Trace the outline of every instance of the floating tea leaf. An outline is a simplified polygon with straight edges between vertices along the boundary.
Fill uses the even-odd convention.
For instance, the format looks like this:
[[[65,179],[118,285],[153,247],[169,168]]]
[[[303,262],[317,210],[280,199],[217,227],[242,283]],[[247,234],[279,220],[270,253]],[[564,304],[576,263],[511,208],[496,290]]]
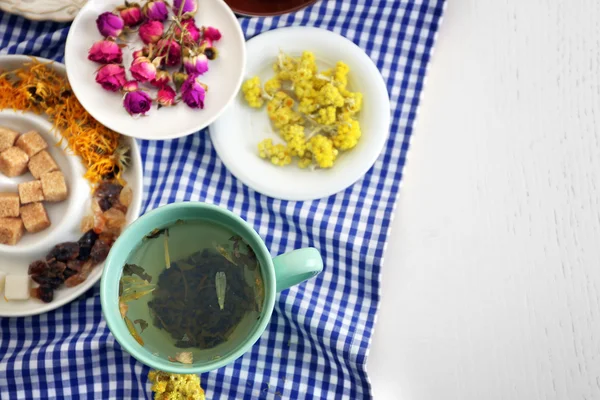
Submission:
[[[141,331],[140,333],[144,333],[142,332],[148,327],[148,323],[145,320],[141,319],[137,319],[133,321],[135,325],[136,324],[139,324]]]
[[[224,272],[217,272],[215,278],[216,289],[219,306],[222,311],[224,308],[226,288],[226,276]]]
[[[193,362],[193,354],[190,352],[180,352],[182,353],[177,353],[175,357],[168,357],[169,361],[174,362],[179,362],[183,364],[192,364]]]
[[[124,318],[124,319],[129,332],[134,338],[141,346],[144,346],[144,342],[143,340],[136,330],[136,329],[132,321],[127,317]]]
[[[220,254],[230,262],[235,265],[237,266],[237,264],[233,259],[229,253],[224,247],[220,245],[214,244],[215,247]]]
[[[168,230],[165,231],[164,240],[165,260],[166,264],[166,268],[169,269],[171,266],[169,251],[168,238]]]
[[[133,291],[129,293],[125,289],[123,296],[121,297],[121,301],[126,303],[130,301],[137,300],[146,295],[153,292],[156,288],[157,287],[153,287],[148,289],[137,291]]]
[[[183,271],[187,271],[191,270],[195,268],[196,267],[192,265],[185,262],[179,261],[177,264],[178,267]]]
[[[128,310],[128,305],[126,304],[120,299],[119,303],[119,307],[120,313],[123,319],[124,317],[125,319],[126,314]]]
[[[167,228],[159,229],[157,228],[152,231],[152,232],[145,236],[146,239],[153,239],[158,237],[162,234],[166,232],[167,232],[168,229]]]
[[[256,294],[255,298],[256,300],[257,310],[258,312],[262,312],[263,303],[264,297],[265,291],[264,293],[264,288],[262,280],[258,271],[256,271],[255,274],[255,282]]]
[[[140,278],[146,281],[151,282],[152,280],[152,276],[151,276],[145,272],[145,270],[141,267],[137,265],[133,264],[125,264],[124,268],[123,269],[123,275],[125,276],[129,276],[136,275]]]

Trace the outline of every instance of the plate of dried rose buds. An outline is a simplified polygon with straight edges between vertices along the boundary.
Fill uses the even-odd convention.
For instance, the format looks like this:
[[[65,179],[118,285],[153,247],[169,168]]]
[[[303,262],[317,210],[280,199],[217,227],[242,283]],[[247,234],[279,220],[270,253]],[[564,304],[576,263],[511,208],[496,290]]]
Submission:
[[[240,88],[246,60],[244,37],[236,17],[223,0],[150,0],[134,4],[123,0],[91,0],[82,9],[72,24],[67,40],[65,52],[68,78],[76,96],[85,109],[97,120],[110,129],[128,136],[151,140],[176,138],[193,133],[204,128],[214,121],[234,98]]]

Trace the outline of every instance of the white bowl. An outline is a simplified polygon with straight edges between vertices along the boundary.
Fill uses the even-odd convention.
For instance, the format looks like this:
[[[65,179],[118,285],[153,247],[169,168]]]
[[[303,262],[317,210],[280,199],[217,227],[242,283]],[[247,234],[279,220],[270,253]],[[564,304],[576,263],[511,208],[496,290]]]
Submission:
[[[241,92],[223,114],[209,129],[212,141],[220,158],[233,175],[256,191],[275,198],[302,201],[326,197],[345,189],[363,176],[375,162],[382,150],[388,137],[390,118],[390,103],[385,83],[379,71],[366,53],[351,41],[332,32],[323,29],[304,27],[291,27],[269,31],[247,41],[248,61],[244,78],[258,75],[263,83],[273,75],[272,65],[280,50],[297,57],[305,50],[312,51],[315,55],[319,69],[333,67],[337,61],[344,61],[350,68],[348,88],[363,93],[363,107],[358,117],[363,134],[355,148],[340,155],[332,169],[318,169],[313,171],[292,165],[278,167],[258,157],[257,146],[260,141],[271,137],[276,144],[284,141],[274,131],[264,108],[258,110],[248,107]]]
[[[218,58],[209,64],[209,71],[201,76],[201,80],[208,85],[204,110],[195,110],[182,103],[173,107],[157,109],[155,104],[146,117],[133,118],[124,109],[122,103],[122,95],[104,90],[95,80],[95,71],[101,66],[87,59],[89,49],[94,42],[102,39],[95,22],[99,14],[110,11],[123,4],[123,0],[90,0],[80,11],[71,26],[66,44],[65,55],[68,77],[74,92],[83,107],[97,120],[114,131],[133,137],[152,140],[177,138],[199,131],[213,122],[233,99],[241,86],[246,57],[243,33],[234,14],[222,0],[201,0],[195,19],[198,26],[214,26],[222,32],[222,39],[216,43],[219,54]],[[135,49],[141,49],[143,45],[137,34],[133,33],[128,36],[131,41],[128,48],[123,48],[123,64],[130,79],[129,69],[132,59],[131,53]]]
[[[29,263],[44,257],[54,245],[68,241],[77,241],[81,236],[80,227],[81,219],[91,211],[91,189],[87,180],[83,177],[85,170],[79,157],[57,146],[60,137],[52,132],[52,124],[42,115],[37,115],[31,112],[23,113],[10,110],[0,110],[0,126],[6,126],[22,133],[32,129],[37,130],[49,144],[49,151],[65,175],[69,191],[68,199],[60,203],[44,203],[52,224],[48,229],[34,234],[26,233],[18,244],[14,246],[0,245],[0,271],[10,274],[27,275]],[[34,298],[24,301],[6,301],[0,293],[0,317],[9,316],[25,316],[43,313],[57,308],[75,299],[89,289],[100,279],[103,269],[103,263],[94,267],[86,281],[77,286],[69,288],[62,286],[54,292],[54,300],[48,304]],[[137,218],[140,213],[143,193],[142,166],[139,149],[134,139],[124,138],[131,151],[131,160],[130,167],[124,174],[124,178],[133,190],[132,202],[126,215],[128,224]],[[33,180],[33,176],[28,172],[20,177],[10,178],[0,175],[0,192],[17,192],[18,183]],[[23,64],[31,62],[31,58],[24,56],[0,56],[0,70],[9,71],[23,67]],[[64,64],[54,62],[50,67],[61,76],[66,76]],[[50,61],[39,58],[40,61]]]

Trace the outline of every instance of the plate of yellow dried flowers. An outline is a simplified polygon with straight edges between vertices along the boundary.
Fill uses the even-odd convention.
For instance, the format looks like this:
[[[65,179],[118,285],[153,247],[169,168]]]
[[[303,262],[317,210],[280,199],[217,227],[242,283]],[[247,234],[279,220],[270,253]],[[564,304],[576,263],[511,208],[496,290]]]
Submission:
[[[90,288],[101,277],[104,260],[122,229],[139,215],[143,193],[141,158],[135,140],[120,135],[102,125],[88,114],[73,94],[67,79],[64,65],[47,60],[20,56],[1,56],[0,61],[0,316],[26,316],[50,311],[76,298]]]
[[[211,124],[232,100],[240,88],[245,62],[244,36],[234,14],[222,0],[148,0],[138,3],[121,0],[90,0],[82,9],[71,26],[65,49],[67,71],[74,93],[85,108],[94,118],[111,129],[125,135],[150,140],[175,138],[196,132]]]
[[[299,201],[317,199],[332,195],[350,186],[364,175],[378,158],[388,136],[390,117],[390,103],[385,83],[378,69],[365,52],[348,39],[326,30],[306,27],[292,27],[273,30],[247,41],[248,60],[241,92],[224,113],[209,129],[212,141],[221,159],[233,175],[258,192],[276,198]]]

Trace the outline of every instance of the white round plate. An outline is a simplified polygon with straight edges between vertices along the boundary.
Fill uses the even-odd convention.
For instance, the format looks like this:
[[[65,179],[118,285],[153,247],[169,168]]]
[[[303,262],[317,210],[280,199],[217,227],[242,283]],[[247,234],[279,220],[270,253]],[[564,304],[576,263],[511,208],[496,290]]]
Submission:
[[[199,131],[213,122],[233,99],[241,86],[246,57],[243,34],[235,16],[228,6],[221,0],[200,0],[196,20],[198,26],[214,26],[222,32],[222,38],[216,44],[219,54],[216,60],[209,62],[209,71],[200,78],[208,87],[204,110],[194,110],[182,103],[177,106],[157,109],[155,104],[146,117],[132,118],[123,107],[121,94],[107,91],[95,82],[95,71],[101,66],[87,59],[88,51],[94,42],[102,39],[95,22],[99,14],[113,10],[119,5],[123,4],[123,0],[90,0],[80,11],[70,28],[65,50],[65,59],[69,80],[76,96],[85,109],[97,120],[114,131],[133,137],[152,140],[177,138]],[[143,44],[136,33],[131,33],[128,37],[131,42],[128,48],[123,49],[123,64],[130,79],[129,69],[132,59],[132,50],[143,48]]]
[[[36,20],[51,20],[61,22],[65,22],[72,21],[78,12],[88,0],[0,0],[0,9],[6,12],[17,14],[29,19]]]
[[[247,105],[241,92],[217,121],[209,128],[212,141],[220,158],[232,174],[254,190],[271,197],[288,200],[302,201],[327,197],[349,187],[366,173],[379,156],[388,136],[390,117],[390,105],[387,90],[381,74],[366,53],[348,39],[326,30],[306,27],[290,27],[269,31],[247,41],[248,60],[245,73],[245,79],[258,75],[263,83],[273,75],[272,65],[280,49],[293,56],[300,56],[304,50],[312,51],[315,55],[319,69],[333,67],[337,61],[344,61],[350,68],[348,88],[364,93],[363,107],[358,117],[363,134],[355,148],[340,155],[332,169],[318,169],[313,171],[292,165],[278,167],[258,157],[257,144],[265,138],[272,138],[275,143],[284,143],[272,128],[264,107],[258,110]]]
[[[30,262],[44,257],[51,248],[58,243],[77,240],[81,236],[80,223],[82,218],[90,212],[91,189],[88,181],[83,178],[85,169],[78,157],[64,151],[63,147],[55,146],[60,138],[51,132],[52,124],[42,115],[17,112],[10,110],[0,110],[0,126],[4,126],[22,133],[32,129],[37,131],[48,141],[50,154],[56,160],[65,176],[69,191],[69,199],[60,203],[44,203],[52,224],[48,229],[34,234],[24,233],[22,240],[15,246],[0,245],[0,271],[10,274],[27,274]],[[54,300],[50,303],[45,303],[33,298],[26,301],[7,301],[0,295],[0,316],[23,316],[39,314],[55,309],[71,301],[86,291],[100,279],[103,268],[103,263],[94,268],[86,281],[76,287],[68,288],[63,285],[54,292]],[[142,163],[138,146],[132,138],[124,138],[131,149],[131,166],[124,174],[124,178],[132,188],[133,198],[127,213],[128,224],[137,218],[140,212],[143,192],[142,171]],[[17,192],[18,183],[33,180],[33,176],[28,172],[20,177],[10,178],[0,175],[0,192]],[[22,67],[24,63],[32,61],[28,56],[0,56],[0,71],[12,70]],[[51,67],[60,74],[66,76],[64,64],[53,63]]]

